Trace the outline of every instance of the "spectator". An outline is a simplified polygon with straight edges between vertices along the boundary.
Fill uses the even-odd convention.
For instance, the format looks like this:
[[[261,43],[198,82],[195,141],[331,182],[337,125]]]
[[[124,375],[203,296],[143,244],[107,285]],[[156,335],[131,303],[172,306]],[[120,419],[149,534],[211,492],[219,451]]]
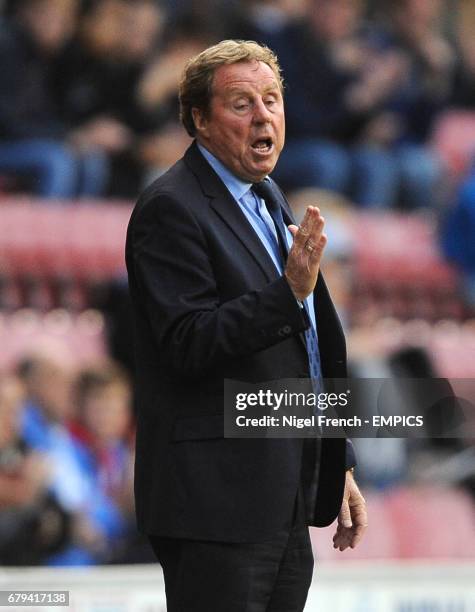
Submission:
[[[75,25],[77,0],[22,0],[14,4],[12,17],[2,25],[0,33],[0,72],[2,76],[0,94],[0,171],[26,177],[31,180],[31,189],[37,196],[49,198],[67,198],[102,194],[107,175],[107,164],[101,150],[94,146],[79,147],[77,135],[73,138],[66,124],[60,121],[50,86],[49,79],[54,61],[61,49],[71,36]]]
[[[312,0],[306,20],[298,20],[271,37],[263,37],[276,51],[281,61],[290,96],[287,106],[287,144],[276,171],[276,177],[290,188],[316,186],[350,195],[362,207],[391,207],[397,205],[400,188],[404,188],[405,200],[411,208],[432,202],[426,188],[422,197],[421,184],[435,183],[436,172],[431,155],[418,148],[419,166],[414,170],[409,162],[409,147],[402,148],[401,118],[390,110],[394,99],[410,74],[410,61],[397,45],[382,45],[380,36],[363,21],[364,3],[359,0]],[[423,177],[419,176],[425,168],[430,168]],[[414,179],[410,173],[420,171]]]
[[[153,0],[101,0],[86,5],[80,17],[76,35],[61,55],[56,65],[53,79],[57,102],[65,121],[74,127],[73,138],[78,148],[98,147],[104,152],[111,166],[111,174],[106,194],[116,196],[129,196],[136,192],[141,172],[140,163],[135,154],[135,149],[139,135],[155,127],[156,117],[142,112],[136,100],[137,83],[145,63],[155,46],[157,36],[162,26],[163,16]]]
[[[451,101],[453,105],[465,108],[475,109],[475,43],[473,35],[475,24],[475,6],[472,0],[459,0],[459,10],[456,15],[456,38],[458,49],[458,59],[453,96]]]
[[[72,417],[71,374],[59,361],[46,354],[41,354],[23,362],[19,368],[27,390],[27,397],[22,431],[25,439],[32,448],[45,452],[50,460],[52,467],[50,490],[60,507],[72,517],[71,539],[63,549],[47,560],[50,565],[85,565],[97,563],[108,557],[108,538],[122,529],[121,519],[109,498],[102,494],[95,481],[94,470],[90,457],[84,446],[74,439],[67,427]]]
[[[181,157],[191,141],[179,122],[178,93],[179,81],[186,63],[189,59],[207,46],[213,38],[208,28],[194,18],[184,18],[167,31],[162,51],[150,62],[139,83],[138,90],[138,98],[142,107],[149,112],[160,112],[160,121],[155,130],[141,141],[139,153],[144,164],[149,170],[148,182],[165,171]]]
[[[2,565],[34,565],[40,563],[63,545],[68,533],[69,523],[68,518],[47,490],[52,466],[44,454],[32,450],[21,436],[20,432],[23,388],[16,377],[6,374],[0,374],[0,561]]]
[[[196,47],[195,38],[189,30],[183,31],[181,27],[175,26],[172,39],[165,45],[163,32],[167,16],[154,0],[101,0],[86,7],[80,19],[77,36],[71,41],[56,66],[54,83],[58,102],[66,121],[75,126],[76,144],[81,147],[95,145],[106,152],[112,164],[112,175],[108,190],[109,195],[129,197],[134,196],[142,181],[145,169],[151,166],[167,169],[182,153],[189,141],[183,130],[175,128],[178,114],[176,99],[180,72],[186,61]]]
[[[475,233],[475,167],[460,187],[453,206],[448,212],[442,227],[442,248],[447,259],[457,267],[461,274],[462,289],[468,309],[475,314],[475,243],[474,239]]]
[[[290,188],[315,186],[353,196],[359,204],[369,206],[388,205],[381,188],[391,170],[391,160],[385,152],[375,147],[353,147],[365,126],[380,112],[380,108],[401,70],[399,59],[392,57],[373,63],[373,70],[368,69],[370,57],[361,37],[364,4],[358,0],[311,0],[306,18],[298,20],[265,41],[270,43],[279,56],[290,96],[287,105],[287,144],[276,170],[277,178]],[[366,170],[364,180],[359,180],[353,193],[350,191],[355,157],[363,159]]]
[[[108,541],[109,561],[123,556],[127,548],[129,537],[135,537],[135,527],[132,478],[133,468],[133,455],[131,443],[131,394],[129,381],[125,373],[118,365],[111,363],[85,369],[78,376],[76,388],[76,398],[78,410],[78,419],[71,429],[85,446],[90,454],[93,473],[96,485],[103,495],[108,498],[115,507],[116,513],[122,517],[125,528],[112,534]]]
[[[231,38],[241,38],[253,40],[260,40],[264,35],[270,44],[269,38],[278,33],[292,21],[298,18],[303,18],[305,15],[306,4],[305,0],[246,0],[238,5],[234,21],[234,26],[231,30]]]
[[[440,195],[444,176],[444,170],[440,160],[426,146],[437,114],[445,107],[449,100],[453,86],[455,62],[455,53],[447,38],[441,32],[446,0],[388,0],[377,46],[384,52],[400,53],[406,62],[406,71],[403,79],[387,101],[386,110],[398,127],[390,144],[400,181],[400,186],[404,201],[409,208],[438,205],[442,203]]]
[[[131,495],[128,478],[131,455],[130,441],[131,427],[130,384],[125,373],[115,363],[84,370],[79,374],[76,387],[77,393],[78,421],[72,430],[92,452],[96,477],[103,492],[115,500],[119,506],[130,509],[130,500],[127,496]]]

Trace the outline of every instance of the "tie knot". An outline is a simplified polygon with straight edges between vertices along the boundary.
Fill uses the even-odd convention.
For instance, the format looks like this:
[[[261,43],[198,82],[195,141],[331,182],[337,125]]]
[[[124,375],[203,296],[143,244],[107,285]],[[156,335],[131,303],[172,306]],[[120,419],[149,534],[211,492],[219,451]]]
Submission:
[[[269,210],[279,210],[279,205],[275,197],[270,181],[263,180],[259,182],[252,185],[252,189],[256,195],[264,200]]]

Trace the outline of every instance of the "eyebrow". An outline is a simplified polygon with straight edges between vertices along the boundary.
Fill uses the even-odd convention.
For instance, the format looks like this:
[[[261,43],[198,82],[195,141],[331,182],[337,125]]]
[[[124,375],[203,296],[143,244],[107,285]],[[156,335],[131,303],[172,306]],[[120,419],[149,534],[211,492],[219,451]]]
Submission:
[[[250,93],[250,89],[245,87],[235,85],[237,86],[232,86],[223,93],[227,96],[236,95],[246,95]],[[267,85],[262,93],[263,96],[268,93],[279,92],[280,89],[277,83]],[[254,93],[254,91],[251,92]]]

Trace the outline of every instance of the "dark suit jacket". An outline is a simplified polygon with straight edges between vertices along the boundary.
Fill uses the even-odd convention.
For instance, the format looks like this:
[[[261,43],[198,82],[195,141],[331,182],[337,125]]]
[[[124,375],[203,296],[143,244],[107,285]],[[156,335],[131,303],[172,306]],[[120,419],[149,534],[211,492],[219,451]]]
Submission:
[[[139,530],[149,534],[233,542],[260,541],[273,535],[289,518],[300,479],[303,439],[232,439],[223,437],[223,382],[225,378],[254,382],[309,376],[308,359],[301,333],[309,325],[284,277],[279,276],[269,255],[228,190],[193,144],[182,159],[145,191],[134,209],[128,228],[126,256],[135,327],[136,347],[137,439],[135,473],[136,510]],[[341,439],[322,440],[319,486],[312,524],[325,526],[334,520],[341,504],[345,469],[345,441]],[[314,294],[323,376],[346,376],[346,356],[344,335],[321,274]],[[290,213],[282,195],[282,205]],[[350,456],[346,465],[354,464]]]

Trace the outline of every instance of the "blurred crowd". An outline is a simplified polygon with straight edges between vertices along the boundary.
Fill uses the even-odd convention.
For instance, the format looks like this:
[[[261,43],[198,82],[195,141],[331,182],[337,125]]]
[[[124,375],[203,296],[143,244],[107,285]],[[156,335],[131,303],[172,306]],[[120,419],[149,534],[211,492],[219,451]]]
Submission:
[[[51,351],[43,351],[21,360],[15,372],[0,374],[0,565],[81,565],[142,561],[148,560],[148,548],[142,544],[135,530],[132,493],[133,449],[133,428],[128,377],[121,367],[112,362],[98,363],[75,371]]]
[[[0,42],[0,69],[3,76],[0,97],[0,171],[27,180],[23,187],[41,197],[54,198],[96,197],[109,195],[134,196],[145,172],[163,170],[178,158],[186,145],[185,137],[178,128],[176,94],[180,73],[187,58],[205,45],[206,35],[188,19],[183,19],[171,29],[166,29],[166,10],[153,0],[99,0],[95,3],[76,0],[14,0],[4,16]]]
[[[190,144],[178,120],[177,94],[181,72],[188,59],[206,46],[226,37],[254,39],[271,47],[278,54],[286,85],[287,142],[274,176],[287,191],[313,186],[346,196],[354,205],[371,209],[428,210],[443,219],[442,247],[446,258],[462,270],[467,300],[475,305],[475,255],[469,238],[475,229],[475,200],[471,159],[475,156],[475,127],[456,171],[433,145],[442,118],[448,109],[468,110],[475,126],[475,49],[473,34],[475,11],[472,0],[202,0],[2,0],[0,10],[0,191],[27,192],[39,197],[69,200],[84,197],[136,198],[138,191],[173,164]],[[462,140],[470,137],[462,125],[459,129]]]
[[[155,0],[5,0],[0,34],[0,173],[41,197],[72,198],[83,196],[135,196],[140,186],[169,167],[183,152],[189,141],[178,122],[177,93],[180,75],[188,58],[209,44],[226,37],[255,39],[270,46],[278,55],[286,83],[287,144],[274,176],[285,188],[319,187],[345,194],[359,206],[377,208],[438,208],[446,197],[449,186],[446,167],[428,145],[437,117],[447,107],[475,108],[475,50],[472,33],[475,17],[472,2],[461,0],[386,0],[377,3],[360,0],[249,0],[226,2],[218,0],[170,2]]]
[[[189,57],[224,37],[254,39],[271,47],[277,54],[285,77],[286,146],[273,175],[289,194],[298,214],[300,189],[306,206],[309,193],[336,200],[335,211],[325,209],[331,235],[326,273],[343,318],[350,309],[349,246],[337,223],[345,209],[404,210],[439,219],[442,251],[461,270],[466,302],[475,306],[475,132],[464,159],[452,166],[433,144],[439,123],[448,109],[460,109],[475,121],[475,2],[469,0],[0,0],[0,193],[30,193],[39,206],[54,200],[73,203],[79,198],[134,199],[138,191],[180,158],[191,141],[179,123],[177,95],[181,73]],[[153,560],[152,552],[135,531],[133,500],[133,415],[129,377],[131,368],[130,328],[123,278],[103,309],[114,327],[110,348],[117,360],[77,367],[53,351],[31,352],[7,372],[0,373],[0,565],[82,565]],[[357,441],[362,485],[384,488],[411,479],[413,451],[431,451],[446,459],[467,449],[459,442],[416,444],[398,439]],[[369,350],[364,334],[367,309],[348,335],[355,375],[365,377],[437,377],[425,351],[400,349],[385,358]],[[464,483],[475,492],[473,470]]]

